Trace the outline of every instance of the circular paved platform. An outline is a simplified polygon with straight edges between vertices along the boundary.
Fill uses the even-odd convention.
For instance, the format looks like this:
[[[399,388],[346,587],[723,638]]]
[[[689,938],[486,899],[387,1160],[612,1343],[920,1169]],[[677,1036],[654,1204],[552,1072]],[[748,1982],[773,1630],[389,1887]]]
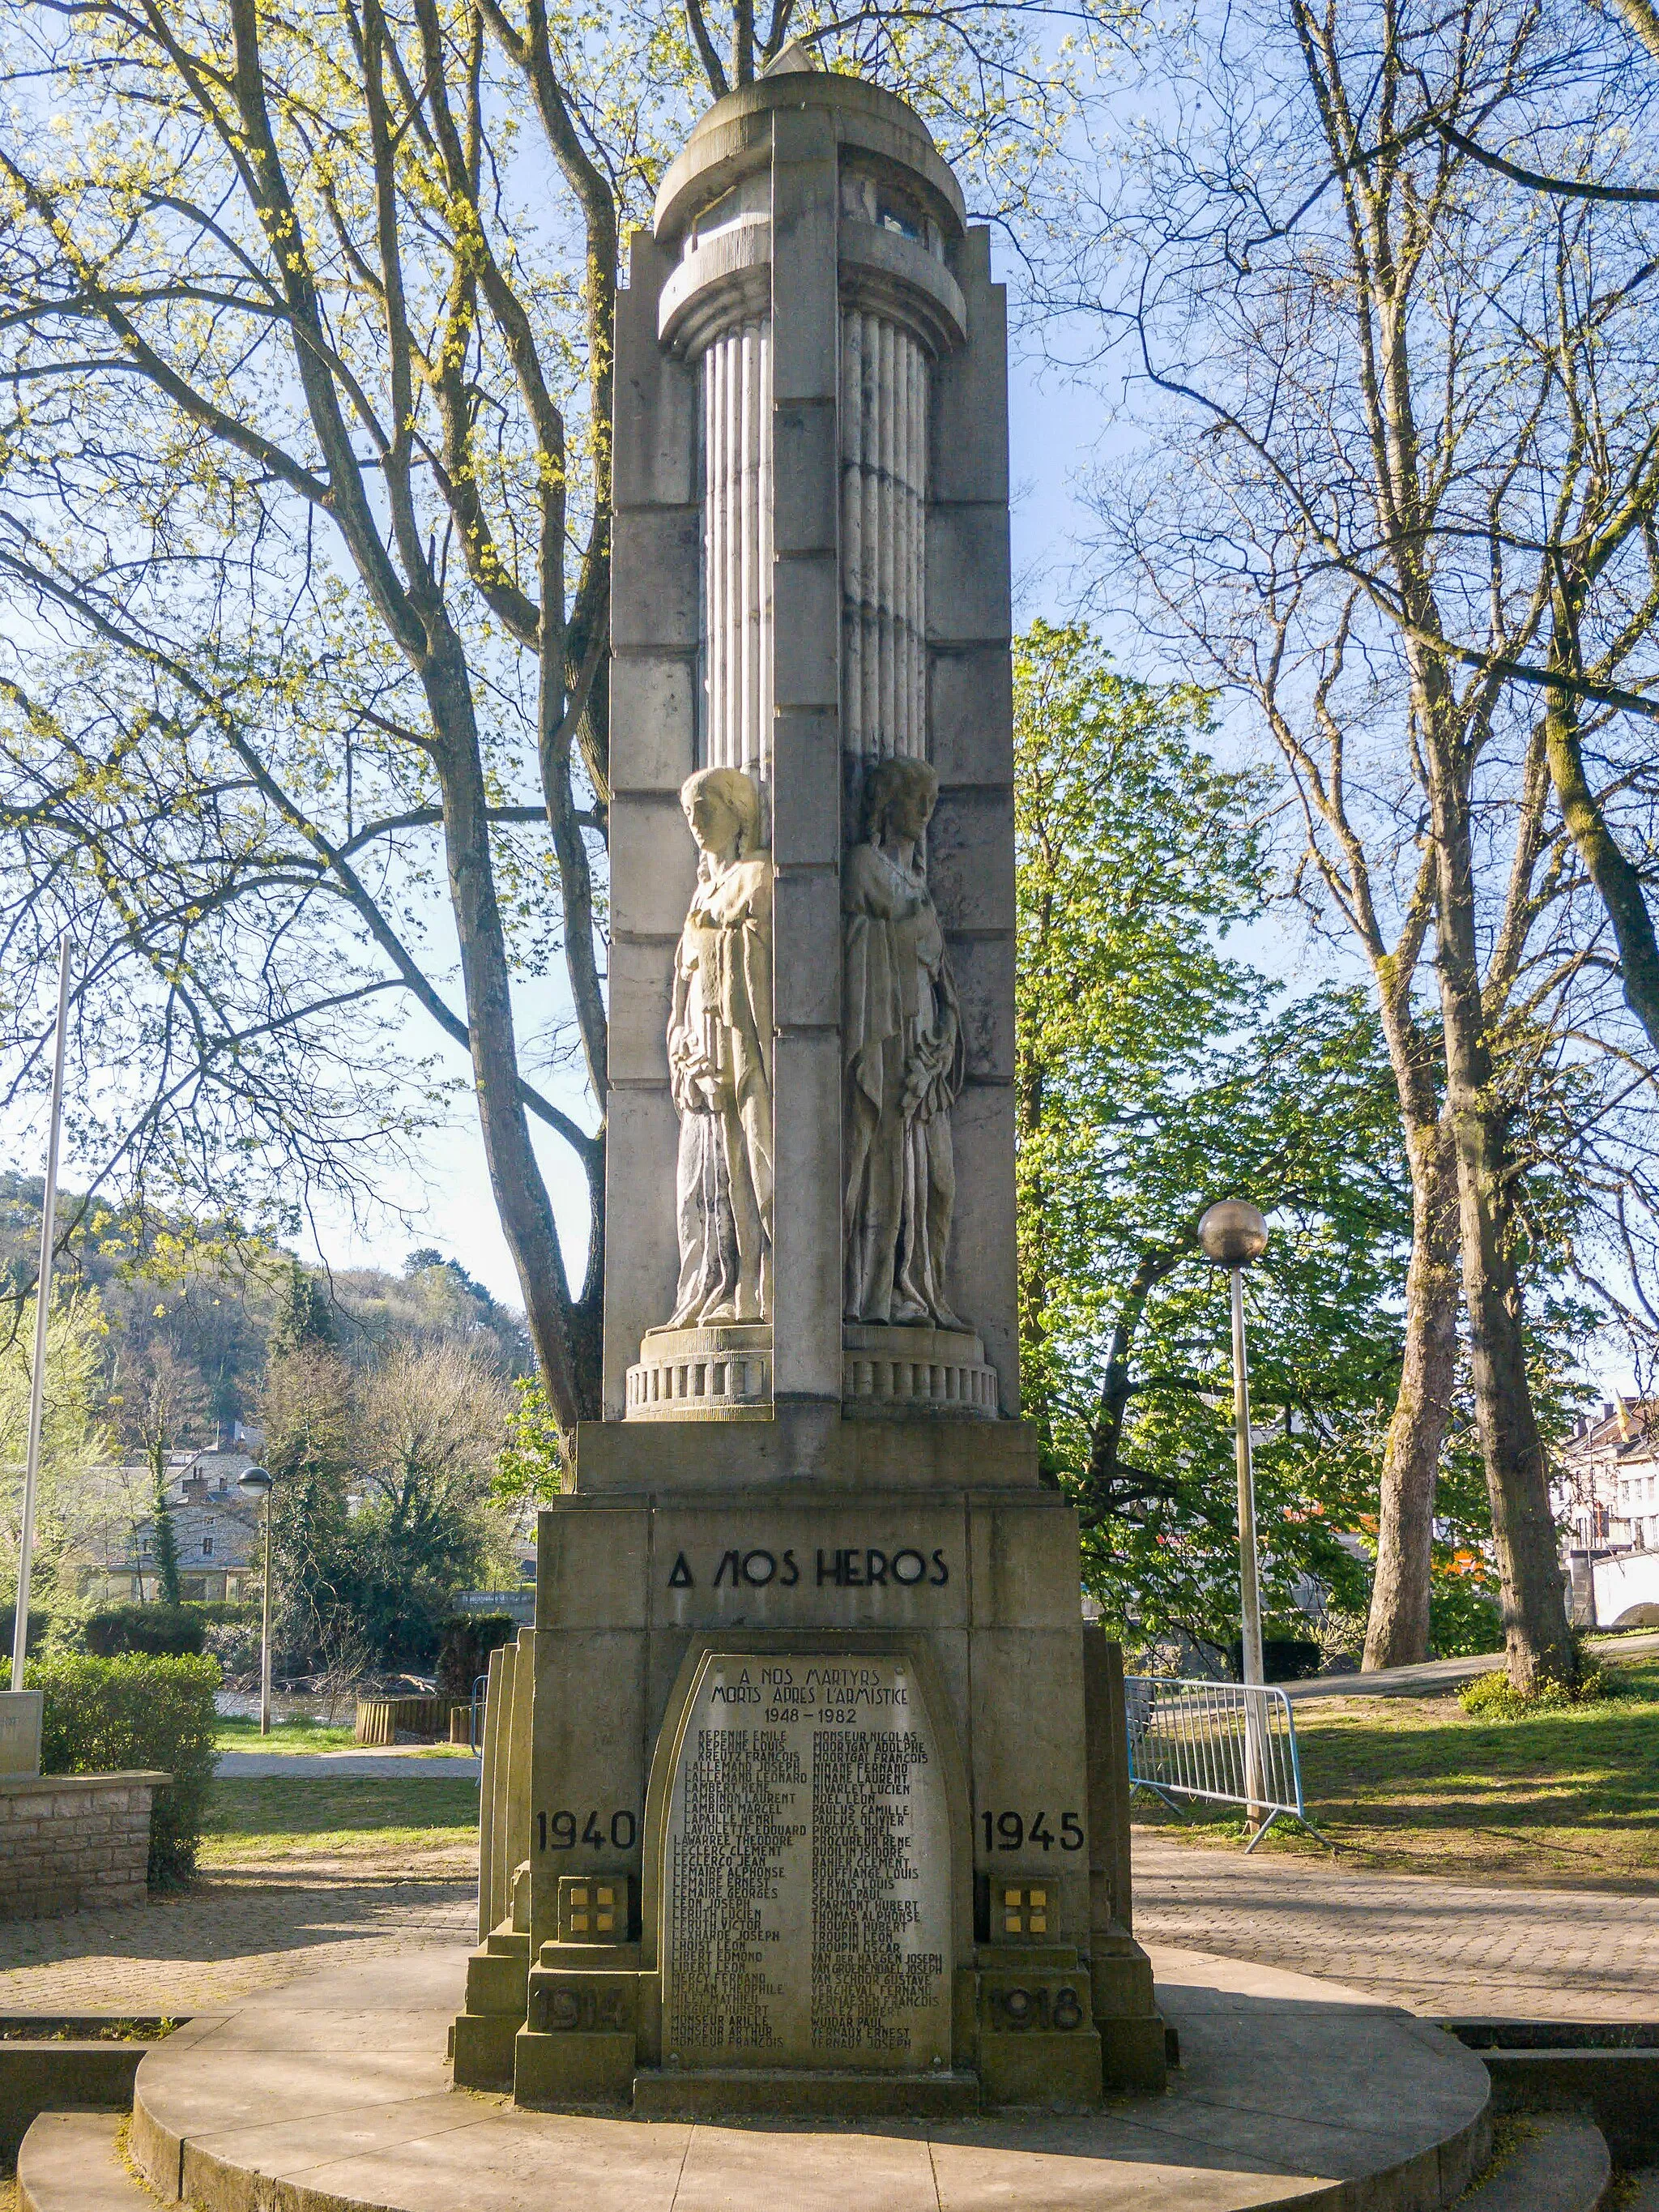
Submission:
[[[700,2123],[520,2113],[504,2100],[453,2089],[444,2057],[447,2027],[462,1996],[465,1954],[447,1948],[307,1975],[216,2019],[198,2021],[145,2056],[138,2074],[131,2149],[156,2187],[218,2212],[1220,2212],[1291,2205],[1328,2212],[1437,2212],[1460,2192],[1486,2154],[1488,2080],[1481,2062],[1433,2026],[1329,1984],[1188,1952],[1153,1952],[1161,2004],[1180,2034],[1182,2063],[1164,2098],[1122,2100],[1086,2118],[999,2114],[964,2122]]]

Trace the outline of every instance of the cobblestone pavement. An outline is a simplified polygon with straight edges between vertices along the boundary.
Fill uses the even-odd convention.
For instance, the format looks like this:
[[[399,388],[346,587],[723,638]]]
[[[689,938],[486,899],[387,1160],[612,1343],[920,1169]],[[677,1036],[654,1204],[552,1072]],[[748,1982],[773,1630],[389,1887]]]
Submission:
[[[1351,1871],[1327,1858],[1245,1858],[1240,1851],[1177,1844],[1143,1826],[1134,1832],[1135,1928],[1140,1940],[1279,1966],[1344,1983],[1427,2015],[1659,2021],[1659,1898],[1651,1894],[1449,1884],[1432,1878]],[[318,1965],[349,1963],[436,1943],[473,1941],[477,1857],[466,1848],[392,1857],[290,1858],[215,1871],[185,1893],[131,1908],[33,1922],[0,1922],[0,2014],[104,2012],[177,2015],[208,2011]]]
[[[1426,1877],[1348,1871],[1331,1859],[1245,1857],[1242,1851],[1177,1844],[1137,1826],[1133,1846],[1135,1936],[1150,1948],[1162,1943],[1269,1965],[1340,1982],[1425,2015],[1659,2021],[1659,1897],[1650,1893],[1460,1885]]]
[[[142,1906],[29,1922],[0,1922],[0,2013],[106,2013],[173,2016],[213,2011],[251,1992],[325,1963],[343,1965],[441,1942],[472,1942],[476,1929],[476,1850],[463,1849],[393,1858],[287,1859],[214,1871],[182,1894],[156,1899]]]

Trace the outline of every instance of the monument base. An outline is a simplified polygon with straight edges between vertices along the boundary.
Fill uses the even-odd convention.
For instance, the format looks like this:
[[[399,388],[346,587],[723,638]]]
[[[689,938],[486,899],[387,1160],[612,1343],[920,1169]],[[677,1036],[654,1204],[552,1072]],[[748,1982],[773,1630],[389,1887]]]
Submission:
[[[632,2110],[641,2119],[708,2119],[766,2115],[816,2118],[876,2117],[936,2119],[971,2115],[979,2111],[980,2083],[972,2074],[945,2073],[925,2076],[885,2077],[868,2074],[731,2069],[690,2072],[647,2072],[633,2077]]]
[[[803,1408],[749,1425],[599,1424],[579,1431],[576,1489],[540,1516],[537,1626],[491,1662],[482,1789],[480,1942],[453,2041],[457,2084],[512,2091],[526,2109],[595,2104],[666,2112],[738,2094],[742,2110],[819,2113],[1024,2106],[1084,2112],[1114,2093],[1155,2094],[1164,2080],[1164,2032],[1145,1955],[1133,1940],[1121,1657],[1082,1617],[1076,1516],[1040,1479],[1030,1433],[1012,1421],[857,1420]]]
[[[1164,2094],[1125,2100],[1085,2115],[915,2112],[895,2124],[877,2117],[766,2118],[744,2104],[753,2085],[722,2078],[720,2102],[737,2124],[724,2127],[678,2107],[673,2117],[515,2111],[505,2100],[453,2090],[443,2057],[445,2022],[462,1997],[463,1957],[446,1949],[325,1969],[255,1995],[221,2018],[198,2020],[146,2053],[137,2077],[131,2154],[164,2202],[183,2198],[209,2212],[313,2212],[321,2205],[391,2212],[509,2212],[524,2206],[597,2212],[668,2212],[672,2204],[859,2205],[894,2212],[1062,2204],[1075,2212],[1439,2212],[1479,2173],[1490,2148],[1489,2081],[1480,2058],[1431,2025],[1329,1983],[1191,1953],[1157,1953],[1159,1988],[1181,2039],[1182,2062]],[[693,2100],[703,2085],[680,2081],[674,2094]]]

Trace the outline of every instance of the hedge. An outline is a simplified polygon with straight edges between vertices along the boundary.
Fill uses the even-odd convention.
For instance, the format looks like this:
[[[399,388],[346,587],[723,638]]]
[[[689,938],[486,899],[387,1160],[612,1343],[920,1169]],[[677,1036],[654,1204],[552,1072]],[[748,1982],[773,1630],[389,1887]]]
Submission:
[[[115,1607],[95,1613],[87,1621],[82,1636],[88,1652],[102,1658],[131,1652],[156,1656],[202,1655],[207,1625],[200,1607],[148,1603]]]
[[[520,1624],[509,1614],[478,1613],[451,1618],[441,1624],[442,1642],[435,1671],[436,1688],[440,1692],[459,1699],[470,1699],[475,1678],[486,1671],[493,1650],[514,1640]]]
[[[52,1615],[44,1609],[31,1607],[28,1613],[27,1642],[27,1650],[31,1652],[38,1649],[51,1626]],[[9,1656],[13,1648],[15,1628],[15,1600],[0,1611],[0,1650]]]
[[[198,1617],[210,1626],[218,1625],[260,1625],[262,1604],[256,1599],[233,1601],[185,1601],[182,1609]]]
[[[198,1656],[131,1654],[107,1657],[70,1654],[28,1664],[27,1685],[44,1691],[42,1773],[69,1774],[161,1769],[173,1775],[172,1785],[159,1791],[152,1808],[149,1873],[151,1885],[166,1887],[181,1883],[194,1871],[203,1826],[207,1791],[215,1767],[216,1697],[222,1676],[216,1662]]]

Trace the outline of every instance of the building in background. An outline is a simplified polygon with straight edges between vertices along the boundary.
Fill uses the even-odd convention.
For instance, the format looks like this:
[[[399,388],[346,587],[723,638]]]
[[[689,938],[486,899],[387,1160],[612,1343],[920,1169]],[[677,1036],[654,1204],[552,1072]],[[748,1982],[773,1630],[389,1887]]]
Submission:
[[[1616,1399],[1603,1403],[1599,1415],[1584,1419],[1559,1451],[1552,1478],[1552,1501],[1565,1536],[1573,1619],[1582,1626],[1621,1626],[1624,1615],[1639,1607],[1652,1607],[1659,1615],[1659,1399]]]
[[[179,1562],[180,1598],[185,1601],[237,1601],[257,1595],[261,1565],[258,1509],[241,1497],[237,1480],[253,1459],[244,1441],[234,1445],[170,1455],[166,1489]],[[141,1463],[100,1469],[98,1479],[104,1495],[98,1530],[79,1573],[82,1596],[108,1604],[155,1602],[160,1596],[150,1468]]]

